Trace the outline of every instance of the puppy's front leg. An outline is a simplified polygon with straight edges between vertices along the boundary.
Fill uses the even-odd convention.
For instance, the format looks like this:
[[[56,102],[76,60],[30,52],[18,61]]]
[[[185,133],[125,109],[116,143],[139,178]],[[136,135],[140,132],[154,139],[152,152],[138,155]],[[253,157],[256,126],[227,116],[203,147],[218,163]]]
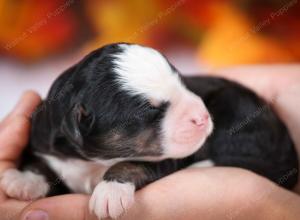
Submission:
[[[141,188],[147,184],[152,182],[177,170],[186,166],[184,163],[172,160],[166,160],[158,163],[142,162],[125,162],[117,164],[110,168],[105,174],[102,181],[95,188],[91,198],[89,206],[91,212],[94,212],[98,218],[117,218],[126,212],[132,205],[134,201],[134,194],[136,190]]]

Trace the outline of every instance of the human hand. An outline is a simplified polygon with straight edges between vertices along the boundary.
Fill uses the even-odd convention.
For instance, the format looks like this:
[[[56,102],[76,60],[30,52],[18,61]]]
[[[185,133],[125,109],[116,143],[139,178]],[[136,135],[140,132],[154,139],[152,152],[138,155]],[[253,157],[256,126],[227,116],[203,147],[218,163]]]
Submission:
[[[17,105],[13,111],[0,123],[0,174],[7,169],[14,167],[28,141],[29,134],[30,128],[30,123],[29,119],[31,113],[38,104],[40,102],[40,98],[32,92],[28,92],[23,95],[21,101]],[[0,190],[0,207],[1,219],[5,220],[8,219],[15,219],[18,212],[16,210],[20,211],[26,206],[26,202],[23,202],[7,198],[5,194]]]
[[[300,204],[299,198],[265,179],[245,170],[230,168],[211,168],[207,169],[189,169],[178,172],[149,185],[136,193],[136,203],[122,219],[149,219],[153,220],[158,219],[199,219],[200,216],[203,219],[267,219],[272,217],[272,219],[281,219],[285,217],[292,220],[298,213],[295,207]],[[29,203],[21,202],[9,199],[1,193],[0,210],[1,216],[3,220],[14,219],[22,219],[29,213],[39,213],[46,219],[64,220],[70,219],[79,220],[86,220],[94,218],[89,214],[87,206],[89,197],[82,195],[66,195],[42,199]],[[5,120],[0,127],[12,127],[7,131],[0,130],[1,143],[6,143],[2,146],[1,155],[0,170],[2,171],[14,165],[24,146],[26,145],[30,127],[29,120],[23,118],[24,125],[20,127],[20,132],[24,135],[16,135],[24,142],[16,144],[17,138],[11,138],[13,134],[17,134],[15,129],[12,125],[8,126],[10,120]],[[30,98],[23,98],[23,103],[36,103],[29,108],[21,113],[17,118],[21,115],[28,117],[39,101],[34,102],[36,95],[31,93]],[[7,145],[8,141],[12,140],[12,144]],[[286,206],[288,200],[289,207]]]
[[[300,219],[300,213],[298,208],[300,204],[300,199],[292,193],[278,186],[270,181],[251,172],[246,170],[235,168],[229,168],[216,167],[212,168],[193,168],[182,170],[157,181],[149,185],[137,192],[135,205],[129,211],[121,220],[141,219],[146,220],[187,220],[197,220],[201,219],[206,220],[233,220],[238,219],[245,220],[249,219],[264,220],[268,219],[277,220],[287,219],[292,220]]]

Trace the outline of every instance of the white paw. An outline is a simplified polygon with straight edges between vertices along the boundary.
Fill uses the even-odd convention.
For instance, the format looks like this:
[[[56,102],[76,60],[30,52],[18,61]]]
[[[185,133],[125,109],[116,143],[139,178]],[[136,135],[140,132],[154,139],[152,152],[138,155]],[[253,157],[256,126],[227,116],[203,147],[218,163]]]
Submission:
[[[95,188],[91,198],[89,204],[90,211],[94,213],[99,219],[107,218],[109,217],[115,219],[119,217],[127,211],[131,207],[134,202],[134,198],[135,186],[130,183],[121,183],[113,181],[109,182],[110,181],[102,181]]]
[[[14,169],[10,169],[6,171],[5,171],[1,177],[0,184],[0,185],[2,189],[9,197],[21,200],[33,200],[46,196],[47,193],[49,189],[49,186],[44,177],[40,175],[34,173],[30,171],[21,172],[21,171]]]

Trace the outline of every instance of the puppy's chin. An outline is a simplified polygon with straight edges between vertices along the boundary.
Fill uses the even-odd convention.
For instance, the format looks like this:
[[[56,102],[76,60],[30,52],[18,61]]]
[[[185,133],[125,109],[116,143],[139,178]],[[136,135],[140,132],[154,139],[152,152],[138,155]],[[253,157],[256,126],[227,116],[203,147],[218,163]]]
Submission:
[[[212,132],[213,128],[213,123],[211,119],[210,118],[206,126],[202,128],[193,130],[194,131],[188,130],[186,131],[178,130],[173,137],[164,139],[163,142],[164,153],[163,154],[165,158],[183,158],[189,156],[199,150],[203,145],[209,136]]]

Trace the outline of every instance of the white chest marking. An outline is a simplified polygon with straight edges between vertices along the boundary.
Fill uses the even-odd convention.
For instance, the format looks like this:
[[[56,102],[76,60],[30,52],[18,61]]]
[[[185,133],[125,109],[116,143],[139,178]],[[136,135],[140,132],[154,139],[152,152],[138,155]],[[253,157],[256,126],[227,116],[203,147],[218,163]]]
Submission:
[[[53,156],[45,155],[41,155],[48,163],[48,164],[62,180],[73,192],[91,194],[95,186],[101,181],[104,174],[109,167],[95,162],[88,162],[83,160],[77,159],[68,159],[62,160],[57,158]]]
[[[207,160],[200,161],[195,163],[188,167],[193,168],[203,168],[214,167],[215,165],[215,163],[211,160],[207,159]]]

